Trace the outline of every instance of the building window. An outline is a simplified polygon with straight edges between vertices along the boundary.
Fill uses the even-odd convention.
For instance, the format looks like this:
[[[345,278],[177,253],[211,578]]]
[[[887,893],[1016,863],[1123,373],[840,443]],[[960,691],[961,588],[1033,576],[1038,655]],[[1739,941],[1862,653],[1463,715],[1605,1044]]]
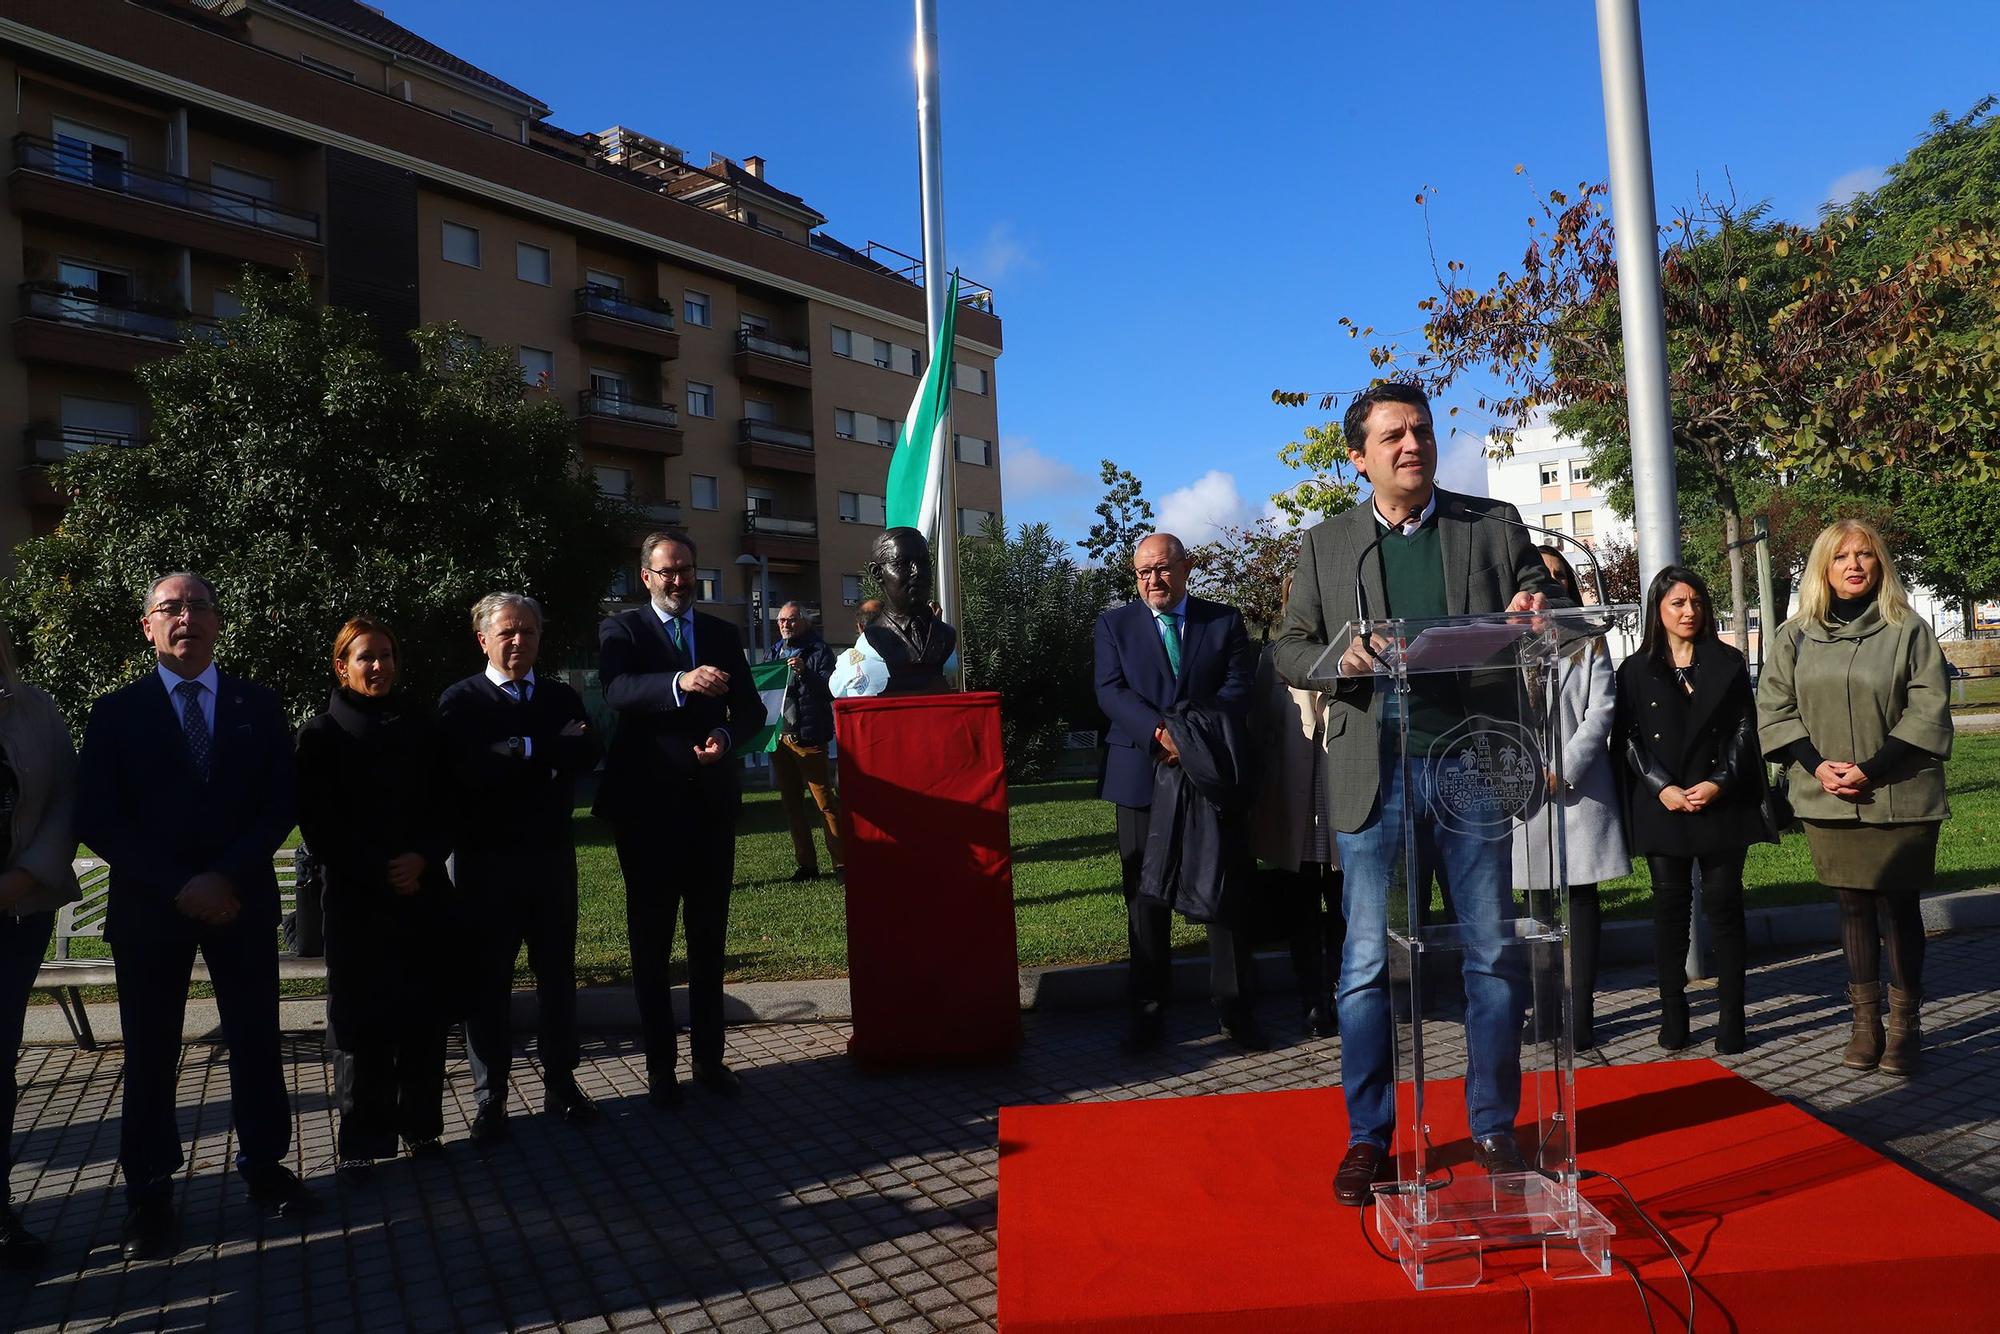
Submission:
[[[446,363],[448,368],[456,372],[461,372],[469,368],[484,346],[483,340],[480,336],[455,329],[448,335]]]
[[[697,568],[698,598],[704,602],[714,602],[719,599],[722,576],[720,568]]]
[[[777,418],[776,405],[769,402],[746,398],[743,405],[745,419],[775,425]]]
[[[461,123],[490,133],[494,131],[495,127],[493,123],[457,109],[448,109],[448,115],[453,119]]]
[[[1572,534],[1578,537],[1589,537],[1594,536],[1594,510],[1581,509],[1573,512],[1572,517]]]
[[[687,289],[684,293],[684,323],[692,326],[707,327],[711,326],[711,303],[708,294]]]
[[[922,354],[918,349],[894,343],[892,347],[893,355],[893,368],[905,374],[913,376],[920,374]]]
[[[851,440],[855,438],[856,415],[853,411],[846,409],[835,409],[835,433],[837,438]]]
[[[1560,485],[1560,465],[1555,463],[1543,463],[1539,468],[1540,485],[1546,487]]]
[[[687,385],[687,395],[688,411],[691,416],[710,418],[714,417],[714,390],[712,385],[690,381]]]
[[[522,281],[546,286],[552,283],[551,252],[546,248],[525,243],[517,243],[517,278]]]
[[[266,207],[275,199],[275,185],[270,178],[215,163],[211,168],[210,181],[212,185],[241,198],[218,194],[215,200],[217,211],[223,215],[255,224],[268,215]]]
[[[872,339],[872,358],[877,366],[886,369],[892,367],[892,345],[885,340],[877,339]]]
[[[65,286],[79,293],[93,293],[102,300],[115,304],[130,302],[133,296],[131,276],[128,272],[70,260],[60,260],[58,266],[58,279]]]
[[[713,476],[697,475],[689,475],[690,508],[704,510],[719,510],[719,491],[717,478]]]
[[[618,275],[594,269],[586,269],[586,286],[622,296],[625,289],[624,279]]]
[[[885,522],[883,497],[861,493],[839,492],[837,496],[839,520],[845,523],[856,523],[880,526]]]
[[[990,441],[979,437],[964,435],[955,435],[956,457],[959,462],[981,466],[992,466],[992,446]]]
[[[298,58],[303,65],[318,72],[351,82],[356,82],[356,75],[353,71],[302,52]]]
[[[598,490],[604,495],[630,499],[632,494],[633,476],[632,470],[606,466],[595,466],[593,472]]]
[[[123,189],[129,142],[126,138],[77,123],[58,118],[53,121],[52,136],[56,145],[56,171],[59,176],[111,189]]]
[[[744,332],[759,336],[767,336],[771,327],[769,321],[765,316],[749,313],[739,313],[739,329]]]
[[[958,536],[978,535],[987,521],[994,517],[992,512],[978,509],[959,508],[957,512],[958,518]]]
[[[989,392],[989,373],[983,368],[960,364],[954,366],[954,384],[956,388],[971,393],[984,396]]]
[[[857,606],[862,599],[862,577],[858,574],[841,574],[841,598],[844,606]]]
[[[1559,531],[1564,529],[1563,515],[1559,513],[1543,514],[1542,519],[1542,525],[1547,528]]]
[[[102,443],[121,444],[130,443],[137,438],[139,409],[136,404],[95,399],[64,394],[59,402],[63,444],[66,452],[76,453]]]
[[[605,600],[614,602],[633,601],[638,599],[639,582],[634,569],[629,566],[620,568],[614,576],[605,594]]]
[[[212,311],[217,319],[228,319],[240,316],[243,311],[242,303],[231,288],[216,288],[213,294]]]
[[[553,353],[549,350],[523,346],[515,349],[523,383],[538,388],[547,388],[553,383]]]
[[[447,221],[442,223],[442,256],[446,261],[476,268],[481,266],[480,234],[478,229]]]
[[[894,418],[878,417],[874,419],[876,443],[890,448],[896,446],[899,424]]]
[[[1586,461],[1577,461],[1571,463],[1570,472],[1571,482],[1587,484],[1591,481],[1591,465]]]
[[[840,326],[831,326],[831,344],[834,355],[851,358],[853,354],[852,349],[853,334],[851,330]]]

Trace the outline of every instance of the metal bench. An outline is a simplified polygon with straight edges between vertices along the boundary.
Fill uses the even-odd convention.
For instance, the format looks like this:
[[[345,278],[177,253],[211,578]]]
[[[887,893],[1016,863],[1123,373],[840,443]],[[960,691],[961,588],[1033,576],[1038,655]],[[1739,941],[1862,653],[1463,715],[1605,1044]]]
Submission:
[[[43,962],[36,975],[35,989],[49,991],[62,1011],[80,1048],[93,1051],[97,1046],[80,992],[84,987],[116,987],[116,975],[111,958],[71,957],[71,941],[81,938],[103,939],[108,902],[109,866],[98,858],[78,858],[73,864],[84,897],[63,907],[57,915],[54,933],[54,957]],[[273,859],[281,898],[281,917],[297,907],[297,874],[293,851],[285,848]],[[279,979],[313,979],[326,977],[326,960],[279,952]],[[197,958],[191,980],[208,981],[209,977],[205,962]]]

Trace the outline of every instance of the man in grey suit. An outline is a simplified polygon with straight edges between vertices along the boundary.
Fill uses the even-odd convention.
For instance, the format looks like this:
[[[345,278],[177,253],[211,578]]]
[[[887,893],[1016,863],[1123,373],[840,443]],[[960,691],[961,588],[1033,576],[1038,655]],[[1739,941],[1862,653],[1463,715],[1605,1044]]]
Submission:
[[[1291,595],[1276,643],[1277,669],[1291,685],[1307,689],[1312,669],[1346,623],[1359,618],[1357,573],[1363,582],[1369,616],[1422,619],[1482,612],[1540,610],[1559,593],[1512,505],[1444,492],[1435,486],[1437,448],[1428,401],[1412,386],[1384,382],[1355,397],[1342,422],[1352,464],[1372,485],[1372,498],[1311,528],[1303,538]],[[1337,999],[1351,1143],[1336,1177],[1336,1195],[1344,1204],[1364,1204],[1372,1185],[1393,1175],[1388,1153],[1394,1112],[1393,1036],[1386,934],[1389,890],[1401,871],[1403,802],[1427,811],[1434,770],[1428,760],[1412,760],[1408,794],[1394,748],[1381,745],[1384,701],[1399,700],[1411,741],[1426,745],[1468,715],[1463,685],[1456,675],[1429,676],[1406,697],[1379,692],[1367,647],[1358,642],[1346,645],[1327,725],[1330,800],[1345,886],[1346,936]],[[1468,1108],[1477,1163],[1491,1174],[1526,1170],[1512,1131],[1520,1100],[1520,1027],[1524,1003],[1494,948],[1465,950]],[[1427,893],[1433,872],[1445,886],[1458,920],[1467,925],[1497,924],[1509,911],[1509,851],[1419,815],[1415,816],[1417,859],[1410,891]]]

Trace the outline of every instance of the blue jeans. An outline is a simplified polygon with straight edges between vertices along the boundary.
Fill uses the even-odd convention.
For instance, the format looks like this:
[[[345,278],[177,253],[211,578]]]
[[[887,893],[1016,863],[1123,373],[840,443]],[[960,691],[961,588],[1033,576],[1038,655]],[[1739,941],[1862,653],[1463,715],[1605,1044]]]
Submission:
[[[1336,835],[1346,886],[1344,902],[1347,928],[1337,995],[1343,1084],[1350,1121],[1350,1143],[1389,1148],[1395,1111],[1394,1039],[1387,936],[1389,888],[1401,879],[1405,854],[1403,827],[1406,796],[1413,797],[1415,868],[1411,868],[1410,893],[1427,895],[1433,874],[1441,880],[1458,921],[1464,928],[1495,928],[1512,913],[1510,844],[1461,834],[1429,816],[1435,769],[1431,761],[1412,757],[1407,763],[1413,793],[1404,793],[1403,761],[1388,747],[1381,762],[1377,808],[1360,831]],[[1470,1127],[1475,1138],[1513,1130],[1521,1099],[1520,1042],[1526,998],[1496,939],[1470,942],[1463,950],[1467,1050],[1466,1095]],[[1421,1022],[1422,1000],[1415,1000],[1416,1021]]]
[[[32,993],[33,983],[53,932],[55,914],[51,911],[17,917],[0,913],[0,1060],[4,1060],[4,1069],[0,1069],[0,1200],[7,1198],[8,1180],[13,1163],[12,1137],[18,1092],[16,1065],[23,1033],[26,1009]]]

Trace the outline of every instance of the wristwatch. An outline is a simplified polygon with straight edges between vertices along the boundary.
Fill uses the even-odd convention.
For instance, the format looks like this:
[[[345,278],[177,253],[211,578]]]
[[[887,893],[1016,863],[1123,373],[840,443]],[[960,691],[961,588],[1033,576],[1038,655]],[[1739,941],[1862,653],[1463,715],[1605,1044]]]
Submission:
[[[513,758],[521,758],[526,752],[526,745],[524,739],[519,736],[510,736],[507,740],[507,754]]]

